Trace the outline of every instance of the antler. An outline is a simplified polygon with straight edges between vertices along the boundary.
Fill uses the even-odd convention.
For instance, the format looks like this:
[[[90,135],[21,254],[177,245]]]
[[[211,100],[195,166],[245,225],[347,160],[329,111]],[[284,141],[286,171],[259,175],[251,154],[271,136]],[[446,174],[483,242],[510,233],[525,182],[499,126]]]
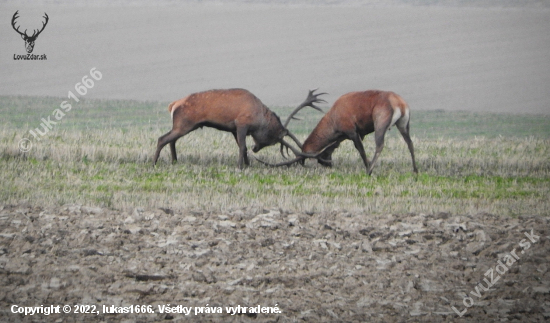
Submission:
[[[35,30],[30,38],[34,38],[36,37],[43,31],[49,20],[49,18],[47,14],[45,13],[43,17],[44,19],[45,17],[45,22],[43,22],[43,25],[40,31]]]
[[[284,125],[286,129],[291,119],[296,119],[295,114],[299,112],[303,107],[309,106],[321,112],[324,111],[317,106],[313,103],[326,102],[326,101],[317,97],[321,95],[328,93],[320,93],[314,94],[314,92],[319,89],[315,89],[313,90],[309,90],[308,96],[305,101],[298,106],[288,117]],[[287,129],[287,134],[299,147],[301,150],[302,145],[298,139]],[[285,159],[287,158],[283,152],[283,143],[281,143],[280,150],[281,154]],[[288,154],[289,145],[285,145]],[[295,154],[296,156],[296,152],[292,149]]]
[[[272,164],[264,161],[260,159],[254,155],[252,155],[257,161],[267,166],[273,167],[288,166],[305,159],[306,158],[302,157],[301,156],[289,161],[283,162],[276,164]]]
[[[18,27],[16,27],[16,22],[15,20],[20,17],[18,15],[17,17],[18,11],[18,9],[14,14],[12,18],[12,22],[11,22],[13,29],[21,35],[24,36],[29,37],[26,34],[26,29],[24,33],[20,32]]]
[[[27,32],[27,28],[23,33],[19,31],[19,27],[16,27],[16,19],[19,18],[18,13],[18,9],[14,14],[12,18],[12,22],[11,22],[13,29],[21,35],[31,39],[35,38],[43,31],[49,20],[49,18],[47,14],[45,12],[43,18],[45,18],[45,22],[43,22],[43,27],[39,30],[35,29],[32,36],[28,36],[26,32]]]
[[[326,102],[325,100],[321,99],[318,98],[319,95],[328,94],[326,93],[322,93],[314,94],[314,92],[318,89],[313,89],[315,90],[309,90],[308,96],[304,102],[302,103],[290,114],[285,123],[284,126],[286,128],[291,119],[297,119],[293,116],[303,108],[307,106],[309,106],[321,112],[323,112],[323,110],[313,104],[315,103]]]
[[[302,149],[302,145],[295,135],[293,134],[287,129],[286,131],[286,135],[290,137],[296,143],[300,149]],[[280,150],[282,157],[286,159],[287,157],[284,155],[283,150],[283,143],[281,142]],[[286,146],[287,153],[288,155],[289,146]],[[294,153],[294,150],[293,151]]]
[[[276,164],[271,164],[264,161],[253,155],[252,156],[261,163],[265,165],[273,167],[288,166],[306,159],[306,158],[310,158],[317,159],[326,163],[332,163],[331,161],[325,160],[319,157],[323,153],[328,149],[338,143],[335,142],[330,144],[323,148],[322,150],[315,154],[308,154],[297,151],[292,146],[282,139],[280,140],[281,146],[281,151],[283,145],[290,149],[297,157],[294,159],[289,161],[283,162]]]

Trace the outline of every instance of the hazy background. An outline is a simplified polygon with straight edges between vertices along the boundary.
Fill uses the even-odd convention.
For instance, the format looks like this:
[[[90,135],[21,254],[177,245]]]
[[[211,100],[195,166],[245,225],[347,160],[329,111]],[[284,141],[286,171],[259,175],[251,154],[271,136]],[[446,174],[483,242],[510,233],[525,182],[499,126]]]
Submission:
[[[104,76],[85,97],[96,98],[173,101],[193,92],[216,88],[242,87],[251,91],[269,106],[293,105],[304,99],[307,89],[318,88],[329,93],[329,104],[346,92],[370,89],[392,90],[400,94],[417,110],[435,109],[550,114],[550,1],[360,1],[259,1],[158,1],[152,4],[142,1],[81,1],[76,4],[68,1],[0,1],[0,95],[27,95],[65,97],[91,68],[96,67]],[[47,61],[15,61],[12,55],[26,53],[23,40],[11,27],[11,19],[16,9],[21,14],[18,22],[22,30],[40,28],[44,11],[51,17],[49,23],[37,40],[33,54],[47,54]]]

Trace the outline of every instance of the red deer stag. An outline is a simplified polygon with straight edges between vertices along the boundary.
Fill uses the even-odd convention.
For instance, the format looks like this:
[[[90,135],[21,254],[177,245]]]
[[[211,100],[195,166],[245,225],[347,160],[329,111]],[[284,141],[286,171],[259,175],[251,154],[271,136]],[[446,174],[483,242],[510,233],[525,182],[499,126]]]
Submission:
[[[278,116],[263,104],[258,98],[248,91],[243,89],[229,89],[225,90],[211,90],[192,94],[182,99],[172,102],[167,109],[171,113],[173,124],[172,130],[160,137],[158,143],[153,163],[155,165],[161,151],[166,144],[170,144],[172,163],[177,160],[175,142],[181,137],[196,129],[205,126],[232,133],[239,147],[238,167],[242,169],[244,164],[249,165],[246,144],[246,136],[251,135],[254,141],[253,152],[257,152],[264,147],[280,143],[282,152],[283,145],[292,150],[295,154],[300,152],[295,149],[282,138],[288,135],[301,147],[300,143],[293,134],[286,129],[281,122]],[[288,119],[287,124],[296,112],[304,107],[308,106],[318,109],[313,103],[324,101],[316,97],[319,95],[310,90],[307,99],[297,107]]]
[[[386,132],[391,126],[396,125],[408,146],[411,155],[414,173],[418,173],[415,161],[413,144],[409,135],[410,112],[407,104],[400,96],[392,92],[369,90],[371,91],[353,92],[342,95],[334,104],[332,108],[327,112],[302,145],[302,155],[298,154],[298,158],[270,166],[277,166],[290,165],[297,162],[302,162],[307,158],[311,158],[312,155],[317,157],[319,163],[324,166],[332,167],[332,153],[345,138],[353,141],[355,147],[359,152],[368,173],[370,175],[379,156],[384,146],[384,139]],[[368,134],[373,132],[375,133],[376,150],[372,162],[368,162],[362,142],[363,138]]]

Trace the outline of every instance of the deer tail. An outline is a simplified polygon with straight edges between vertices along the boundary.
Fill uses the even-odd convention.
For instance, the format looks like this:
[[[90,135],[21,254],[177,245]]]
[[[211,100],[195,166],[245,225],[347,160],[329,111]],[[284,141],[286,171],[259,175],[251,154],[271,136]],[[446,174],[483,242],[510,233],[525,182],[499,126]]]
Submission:
[[[172,112],[173,107],[177,101],[173,101],[175,102],[170,103],[168,107],[168,111],[171,112]]]

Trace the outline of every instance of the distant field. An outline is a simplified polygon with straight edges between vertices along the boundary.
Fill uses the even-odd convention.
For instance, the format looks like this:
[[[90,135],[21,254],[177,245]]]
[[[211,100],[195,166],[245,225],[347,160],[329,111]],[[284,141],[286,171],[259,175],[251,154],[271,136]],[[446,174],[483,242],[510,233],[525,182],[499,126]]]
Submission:
[[[418,111],[411,107],[412,118],[411,125],[411,134],[421,139],[433,139],[442,138],[463,139],[481,136],[492,138],[502,136],[506,137],[521,138],[532,136],[539,138],[550,138],[550,115],[481,113],[465,111]],[[107,129],[111,128],[128,130],[134,128],[147,129],[155,139],[166,132],[171,128],[171,120],[167,109],[169,102],[122,100],[90,100],[83,99],[63,119],[54,132],[61,130]],[[45,97],[9,96],[0,96],[0,113],[3,117],[3,129],[16,130],[17,135],[22,135],[30,129],[38,127],[42,118],[52,114],[53,110],[59,107],[64,98]],[[314,127],[322,116],[320,112],[310,109],[304,109],[297,115],[303,120],[290,122],[290,129],[297,134],[307,135]],[[269,107],[274,111],[284,120],[295,107]],[[326,106],[322,108],[326,111],[330,108]],[[391,131],[390,136],[394,135]]]
[[[208,129],[199,130],[178,141],[179,162],[173,166],[169,164],[169,149],[164,150],[156,169],[150,165],[158,136],[170,130],[170,120],[165,103],[103,100],[86,100],[67,113],[62,122],[24,154],[19,151],[17,144],[29,129],[38,127],[41,119],[48,116],[60,103],[60,98],[0,97],[0,114],[6,116],[0,143],[0,200],[4,203],[31,202],[38,205],[59,205],[74,203],[122,209],[135,207],[222,210],[248,205],[310,211],[357,210],[373,213],[439,212],[472,213],[483,211],[505,215],[534,214],[550,214],[550,118],[545,116],[498,115],[463,112],[437,112],[413,111],[412,129],[420,175],[413,175],[409,154],[397,131],[390,131],[384,151],[372,177],[366,176],[359,156],[349,141],[335,152],[335,166],[331,169],[324,168],[309,160],[307,167],[269,168],[252,160],[252,166],[240,172],[236,167],[238,150],[230,134]],[[293,121],[294,130],[302,140],[322,113],[312,110],[300,121]],[[278,147],[270,147],[257,154],[270,161],[280,161]],[[369,156],[373,155],[374,147],[372,136],[367,136],[364,142]],[[272,108],[284,117],[291,108]]]

